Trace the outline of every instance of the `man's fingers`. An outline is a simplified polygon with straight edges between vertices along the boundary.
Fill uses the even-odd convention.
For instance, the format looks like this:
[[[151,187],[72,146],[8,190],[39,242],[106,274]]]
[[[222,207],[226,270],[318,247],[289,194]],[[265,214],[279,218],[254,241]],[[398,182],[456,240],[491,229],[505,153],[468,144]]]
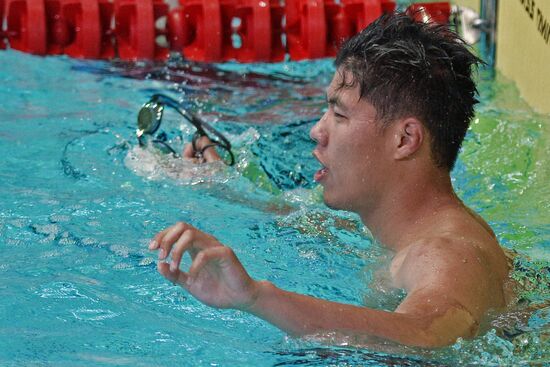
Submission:
[[[173,282],[176,282],[185,287],[188,280],[188,275],[180,271],[179,268],[183,255],[188,251],[194,260],[191,268],[196,272],[214,256],[218,256],[223,255],[223,249],[226,249],[214,237],[207,235],[188,224],[183,222],[179,222],[174,225],[160,232],[154,238],[149,247],[151,249],[160,249],[159,256],[158,270],[164,277]],[[169,264],[164,261],[171,254],[171,260]],[[212,249],[220,249],[215,251]]]
[[[221,160],[221,158],[217,152],[215,148],[215,146],[211,146],[203,150],[203,156],[207,163],[208,162],[213,162]]]
[[[160,241],[159,246],[160,247],[159,258],[161,260],[165,259],[169,254],[173,245],[185,231],[193,227],[188,224],[183,222],[179,222],[174,225],[168,229],[168,230]]]
[[[170,229],[172,227],[169,227],[156,234],[152,240],[150,241],[149,246],[148,246],[150,250],[155,250],[159,248],[160,242],[164,236]]]
[[[188,276],[192,281],[209,262],[214,261],[220,260],[224,258],[231,254],[231,249],[227,247],[223,246],[216,246],[203,250],[197,254],[188,272]]]
[[[204,161],[209,162],[213,162],[221,160],[220,155],[216,152],[215,147],[210,139],[206,136],[202,136],[196,140],[195,145],[198,151],[193,153],[201,152]]]
[[[176,223],[178,224],[169,227],[156,234],[150,242],[148,246],[150,250],[155,250],[159,248],[164,241],[167,234],[172,232],[176,226],[180,225],[180,223]],[[186,223],[181,223],[184,224]]]
[[[187,279],[189,275],[184,272],[177,269],[171,272],[169,264],[162,262],[157,263],[157,268],[160,274],[168,280],[173,283],[177,283],[186,288]]]
[[[188,224],[183,222],[179,222],[157,234],[151,242],[149,248],[153,250],[160,249],[158,256],[159,260],[165,260],[172,252],[172,257],[175,261],[173,265],[173,269],[178,267],[184,252],[193,249],[190,253],[193,258],[196,251],[198,251],[209,247],[221,245],[214,237],[207,235]]]
[[[195,152],[194,152],[192,144],[187,144],[184,148],[182,155],[184,158],[189,159],[194,159],[195,157]]]
[[[170,270],[174,271],[179,268],[180,263],[184,253],[189,250],[189,249],[193,244],[193,239],[196,232],[192,230],[187,230],[181,235],[173,246],[171,256],[172,260],[170,264]]]

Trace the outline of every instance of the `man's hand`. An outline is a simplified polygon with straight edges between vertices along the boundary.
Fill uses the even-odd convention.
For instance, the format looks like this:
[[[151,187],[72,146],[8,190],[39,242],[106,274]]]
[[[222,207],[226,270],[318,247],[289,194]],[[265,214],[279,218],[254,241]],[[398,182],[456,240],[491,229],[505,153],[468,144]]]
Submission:
[[[248,274],[231,249],[223,245],[215,238],[183,222],[179,222],[157,234],[149,245],[149,250],[159,250],[158,272],[172,282],[179,284],[200,301],[210,306],[221,308],[231,308],[246,310],[256,301],[258,285]],[[188,272],[181,271],[179,268],[182,257],[187,251],[193,260]],[[170,264],[164,261],[171,254],[171,260]]]
[[[213,162],[221,160],[221,158],[217,152],[214,146],[209,146],[213,142],[206,136],[201,136],[196,140],[195,145],[198,150],[193,150],[193,144],[187,144],[184,148],[182,155],[184,159],[192,160],[196,162],[196,163]]]

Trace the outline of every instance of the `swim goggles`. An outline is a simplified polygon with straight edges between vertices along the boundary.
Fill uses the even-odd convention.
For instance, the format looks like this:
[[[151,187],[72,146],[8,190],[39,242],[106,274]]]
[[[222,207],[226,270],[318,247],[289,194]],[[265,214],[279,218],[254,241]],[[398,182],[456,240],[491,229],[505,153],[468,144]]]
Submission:
[[[196,158],[203,159],[205,150],[212,148],[216,149],[223,162],[230,166],[235,163],[235,159],[231,149],[231,145],[225,136],[209,124],[181,106],[179,102],[163,94],[154,94],[149,101],[142,106],[138,114],[136,135],[140,146],[146,146],[148,141],[158,149],[165,153],[170,153],[177,157],[177,152],[167,143],[168,139],[166,134],[162,132],[154,136],[160,127],[165,105],[173,108],[189,122],[194,126],[196,130],[192,138],[192,147]],[[205,146],[200,149],[197,148],[197,140],[204,136],[208,137],[212,143]]]

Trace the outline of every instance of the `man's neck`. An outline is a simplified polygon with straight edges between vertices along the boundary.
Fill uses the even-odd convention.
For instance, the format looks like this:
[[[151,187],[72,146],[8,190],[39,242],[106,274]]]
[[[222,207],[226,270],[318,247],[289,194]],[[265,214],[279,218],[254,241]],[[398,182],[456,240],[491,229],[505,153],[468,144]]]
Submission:
[[[369,229],[375,238],[388,248],[396,252],[406,247],[412,242],[418,238],[419,232],[430,226],[430,222],[441,216],[446,209],[462,206],[460,199],[456,195],[453,190],[449,174],[441,172],[436,175],[424,175],[419,179],[401,184],[388,191],[380,199],[374,209],[359,213],[363,222]]]

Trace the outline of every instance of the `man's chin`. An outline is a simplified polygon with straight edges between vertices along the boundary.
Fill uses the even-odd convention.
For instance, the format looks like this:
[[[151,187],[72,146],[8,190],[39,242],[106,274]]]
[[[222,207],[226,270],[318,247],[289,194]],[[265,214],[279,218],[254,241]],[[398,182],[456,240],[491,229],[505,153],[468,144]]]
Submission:
[[[323,200],[325,205],[329,208],[333,210],[345,210],[349,211],[350,209],[345,205],[334,198],[332,198],[326,194],[326,191],[323,196]]]

